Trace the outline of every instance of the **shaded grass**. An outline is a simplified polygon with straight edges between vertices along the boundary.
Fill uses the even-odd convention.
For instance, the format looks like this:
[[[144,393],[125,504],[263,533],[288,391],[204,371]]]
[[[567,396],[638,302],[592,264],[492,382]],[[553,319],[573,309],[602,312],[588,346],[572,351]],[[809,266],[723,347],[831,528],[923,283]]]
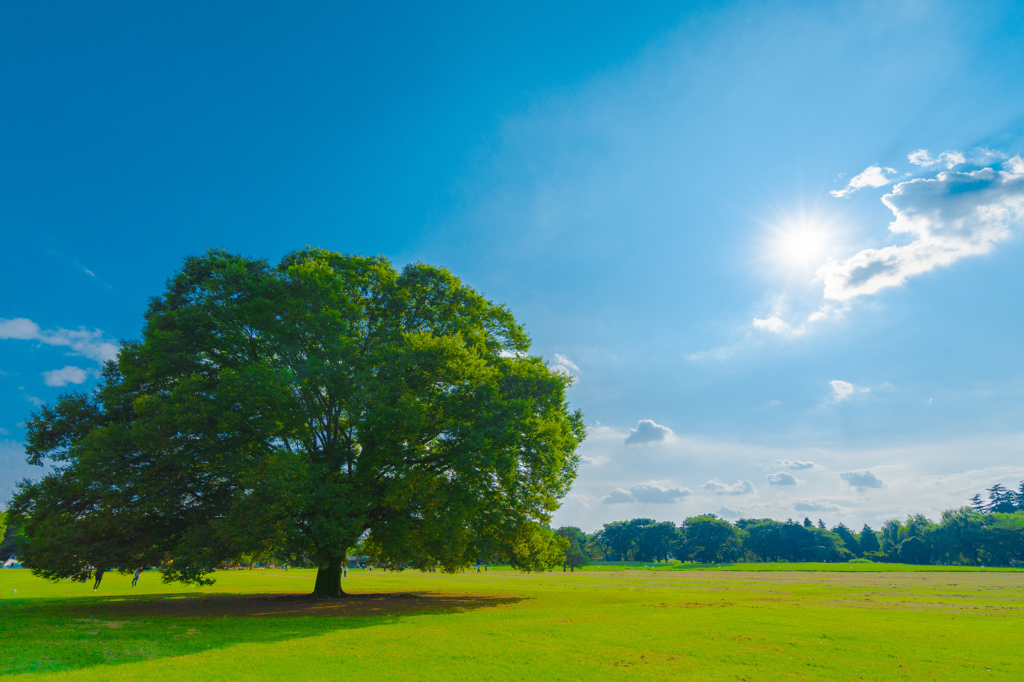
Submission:
[[[0,672],[75,679],[164,678],[236,679],[244,674],[285,679],[316,679],[355,675],[410,679],[578,679],[790,679],[1020,679],[1018,648],[1024,631],[1024,573],[975,571],[927,572],[743,571],[717,568],[712,570],[594,570],[527,575],[505,571],[451,575],[352,571],[345,589],[362,594],[331,609],[289,594],[312,590],[313,572],[248,571],[221,573],[214,587],[188,591],[158,584],[151,573],[142,576],[148,593],[133,595],[128,578],[109,576],[98,594],[88,586],[35,580],[25,571],[0,571]]]

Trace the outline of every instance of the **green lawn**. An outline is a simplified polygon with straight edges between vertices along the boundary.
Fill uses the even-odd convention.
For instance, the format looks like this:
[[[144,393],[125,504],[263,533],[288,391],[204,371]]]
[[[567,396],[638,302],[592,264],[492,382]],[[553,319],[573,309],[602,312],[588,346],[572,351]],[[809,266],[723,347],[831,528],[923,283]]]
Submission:
[[[214,586],[198,590],[160,585],[157,573],[144,574],[137,589],[130,588],[130,577],[109,574],[96,594],[90,584],[46,583],[21,570],[0,570],[0,674],[69,679],[333,679],[353,675],[373,679],[691,679],[752,680],[1024,679],[1020,652],[1024,634],[1024,572],[995,570],[947,571],[888,570],[878,565],[819,565],[767,564],[704,569],[593,570],[528,575],[506,570],[455,575],[351,571],[343,586],[356,597],[324,603],[286,596],[312,590],[313,572],[268,570],[221,572]]]

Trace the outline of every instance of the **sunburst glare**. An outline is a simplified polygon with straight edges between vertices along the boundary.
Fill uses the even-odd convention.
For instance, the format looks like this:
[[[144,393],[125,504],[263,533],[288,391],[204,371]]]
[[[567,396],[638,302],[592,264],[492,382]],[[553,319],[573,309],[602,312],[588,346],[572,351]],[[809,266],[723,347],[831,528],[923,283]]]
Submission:
[[[833,218],[817,211],[806,212],[801,210],[796,216],[783,214],[779,214],[774,221],[766,224],[769,230],[763,250],[763,258],[773,263],[776,267],[790,272],[794,275],[802,275],[815,270],[827,261],[837,247],[837,229]]]

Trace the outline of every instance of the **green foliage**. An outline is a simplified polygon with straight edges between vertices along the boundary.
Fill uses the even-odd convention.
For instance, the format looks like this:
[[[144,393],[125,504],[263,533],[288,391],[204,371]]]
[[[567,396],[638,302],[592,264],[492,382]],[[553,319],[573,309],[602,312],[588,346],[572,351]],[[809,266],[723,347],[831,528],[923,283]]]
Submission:
[[[832,531],[842,543],[843,547],[855,556],[860,556],[862,552],[859,542],[850,529],[841,523],[833,527]]]
[[[862,555],[873,552],[881,552],[881,547],[877,534],[868,524],[864,524],[857,542]]]
[[[1013,513],[1017,511],[1024,511],[1024,481],[1020,481],[1016,491],[997,484],[987,489],[988,497],[988,502],[983,502],[979,493],[971,499],[973,509],[981,513]]]
[[[573,571],[577,568],[588,565],[590,559],[585,550],[587,539],[586,534],[580,529],[576,527],[564,526],[555,531],[555,535],[565,539],[568,545],[564,552],[563,566],[563,570],[567,567]]]
[[[677,559],[686,559],[704,563],[732,561],[741,555],[742,549],[739,532],[732,524],[713,515],[704,515],[685,519],[674,553]]]
[[[666,561],[676,537],[676,528],[673,522],[660,522],[647,518],[638,518],[628,521],[605,524],[603,528],[594,535],[593,542],[605,553],[606,560],[619,561],[638,561],[643,562]]]
[[[635,541],[634,527],[627,522],[614,522],[605,524],[602,529],[595,534],[595,542],[599,544],[604,551],[607,559],[619,561],[631,560]]]
[[[277,267],[217,250],[188,260],[149,307],[141,341],[126,343],[94,395],[66,394],[28,420],[29,461],[55,460],[64,465],[38,483],[23,483],[11,504],[12,517],[27,534],[25,564],[46,577],[84,580],[94,568],[160,565],[166,580],[203,584],[215,566],[241,555],[310,557],[329,574],[320,593],[328,597],[341,590],[335,579],[347,548],[361,544],[376,561],[399,567],[458,569],[484,554],[496,555],[525,570],[541,570],[562,561],[563,546],[544,526],[575,478],[578,445],[584,437],[582,414],[569,411],[564,394],[572,378],[549,370],[541,358],[528,356],[529,338],[505,307],[490,303],[445,270],[416,263],[397,273],[384,258],[364,258],[309,248],[287,255]]]
[[[899,552],[899,558],[902,563],[908,563],[921,564],[928,563],[930,558],[930,552],[928,547],[920,537],[914,536],[906,539],[901,542]]]

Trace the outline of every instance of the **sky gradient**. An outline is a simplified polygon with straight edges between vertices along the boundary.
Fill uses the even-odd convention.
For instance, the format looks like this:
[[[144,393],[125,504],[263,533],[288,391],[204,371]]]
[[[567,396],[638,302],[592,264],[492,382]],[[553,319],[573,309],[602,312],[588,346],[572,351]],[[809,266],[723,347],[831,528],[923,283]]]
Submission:
[[[69,389],[88,390],[119,340],[139,335],[145,305],[187,257],[217,246],[273,261],[304,245],[444,265],[492,300],[507,304],[534,339],[533,351],[577,378],[569,396],[589,424],[578,481],[554,521],[593,530],[605,522],[641,516],[679,522],[697,513],[822,519],[857,526],[921,511],[934,518],[987,486],[1024,480],[1024,241],[1024,13],[1019,3],[855,2],[830,5],[807,2],[486,4],[305,4],[301,9],[257,3],[181,3],[164,9],[114,2],[11,7],[0,33],[0,223],[0,498],[7,498],[16,479],[39,472],[24,464],[23,423],[34,406]]]

